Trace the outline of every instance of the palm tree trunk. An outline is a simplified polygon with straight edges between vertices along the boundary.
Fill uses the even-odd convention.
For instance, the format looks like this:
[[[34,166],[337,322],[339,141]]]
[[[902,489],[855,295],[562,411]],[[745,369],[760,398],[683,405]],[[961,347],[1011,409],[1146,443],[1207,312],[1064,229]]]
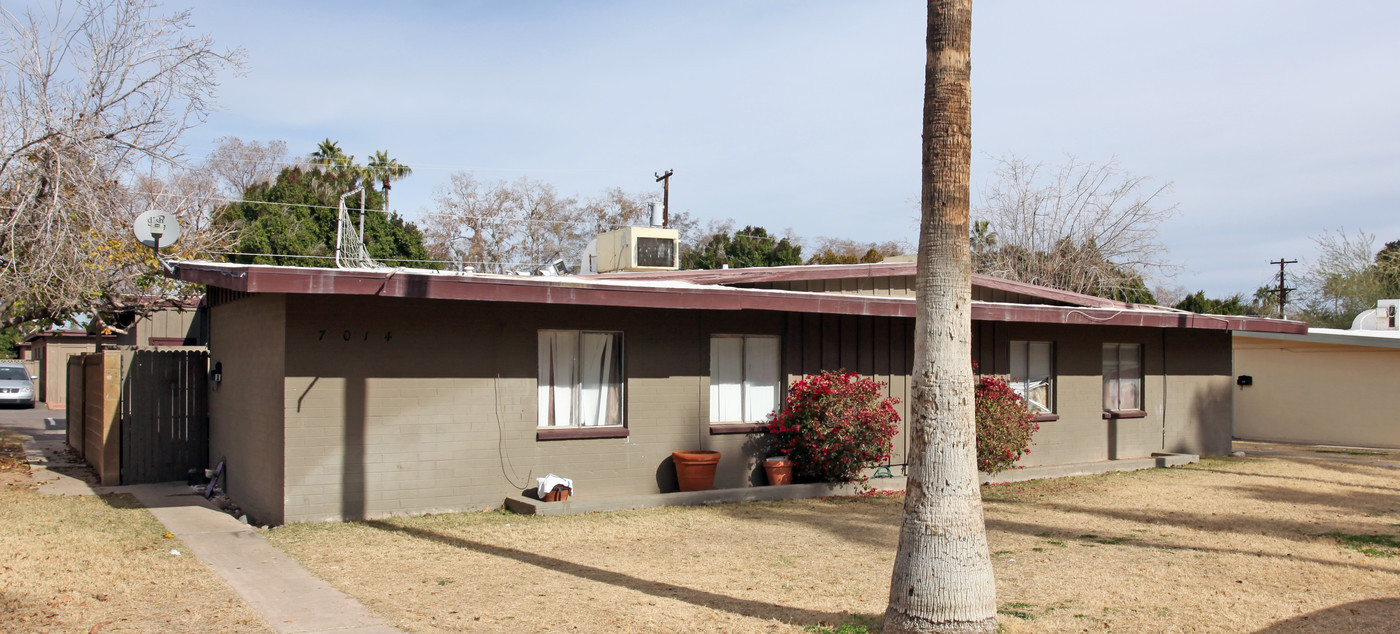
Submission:
[[[884,625],[888,632],[994,632],[997,627],[994,577],[987,545],[976,463],[974,392],[971,364],[971,260],[969,244],[969,191],[971,142],[970,45],[972,0],[929,0],[923,143],[922,217],[918,263],[915,353],[911,409],[909,470],[906,501]]]

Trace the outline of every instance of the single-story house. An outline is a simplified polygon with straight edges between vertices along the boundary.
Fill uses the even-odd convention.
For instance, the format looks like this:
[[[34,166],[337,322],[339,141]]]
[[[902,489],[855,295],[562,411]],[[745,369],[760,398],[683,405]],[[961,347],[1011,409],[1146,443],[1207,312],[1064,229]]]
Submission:
[[[684,448],[722,451],[717,488],[763,485],[764,418],[801,375],[845,368],[885,381],[906,418],[913,355],[914,263],[552,276],[513,276],[411,270],[306,268],[179,261],[171,276],[207,286],[211,358],[210,458],[226,462],[226,491],[258,521],[272,524],[489,508],[534,486],[536,478],[552,472],[574,480],[576,497],[602,497],[676,491],[670,453]],[[974,277],[973,350],[982,372],[1004,374],[1034,403],[1042,421],[1028,465],[1105,461],[1167,451],[1220,455],[1231,450],[1231,331],[1302,332],[1301,323],[1257,318],[1206,316],[1079,295],[982,276]],[[905,461],[906,433],[899,434],[891,462],[896,475]]]
[[[1395,413],[1400,404],[1394,381],[1400,362],[1400,330],[1341,329],[1312,329],[1304,333],[1238,332],[1234,335],[1235,371],[1239,378],[1234,401],[1236,438],[1248,440],[1371,447],[1400,448],[1400,421]]]

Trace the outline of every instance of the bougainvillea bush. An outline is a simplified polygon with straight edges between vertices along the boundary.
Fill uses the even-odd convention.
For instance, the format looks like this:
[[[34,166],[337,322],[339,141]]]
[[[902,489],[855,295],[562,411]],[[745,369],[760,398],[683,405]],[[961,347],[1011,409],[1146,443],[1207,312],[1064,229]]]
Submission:
[[[861,377],[852,372],[825,372],[803,378],[792,385],[782,407],[773,413],[768,428],[776,452],[794,461],[795,476],[806,481],[847,482],[858,480],[862,470],[888,462],[892,448],[892,440],[898,429],[899,417],[894,407],[899,400],[883,396],[884,383]]]
[[[1002,378],[992,375],[979,376],[975,391],[977,455],[978,471],[992,474],[1011,468],[1022,456],[1029,453],[1032,435],[1040,428],[1025,402]]]

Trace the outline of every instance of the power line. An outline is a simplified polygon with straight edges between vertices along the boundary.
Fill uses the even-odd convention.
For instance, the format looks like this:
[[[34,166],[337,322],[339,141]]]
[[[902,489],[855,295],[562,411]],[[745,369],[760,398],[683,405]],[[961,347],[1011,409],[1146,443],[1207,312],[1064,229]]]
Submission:
[[[368,208],[364,211],[386,214],[414,215],[422,217],[438,214],[454,219],[479,220],[490,222],[513,222],[562,225],[587,225],[590,221],[584,220],[549,220],[518,217],[470,215],[465,216],[435,211],[421,211],[407,212],[396,210],[372,209]],[[250,200],[228,197],[215,197],[202,198],[206,201],[218,201],[233,204],[239,203],[254,204],[275,205],[287,208],[295,207],[317,209],[339,210],[339,206],[320,205]],[[145,193],[141,197],[166,198],[188,198],[189,196],[180,194],[168,193]]]
[[[567,174],[574,173],[635,172],[639,168],[617,167],[587,168],[545,168],[466,166],[438,164],[415,164],[406,166],[415,171],[422,169],[436,171],[455,170],[473,172],[510,172]],[[333,170],[340,169],[335,166],[328,167],[326,163],[307,159],[266,161],[253,158],[220,158],[221,161],[247,164],[267,162],[270,168],[302,167]],[[352,167],[363,168],[368,166],[356,164]]]

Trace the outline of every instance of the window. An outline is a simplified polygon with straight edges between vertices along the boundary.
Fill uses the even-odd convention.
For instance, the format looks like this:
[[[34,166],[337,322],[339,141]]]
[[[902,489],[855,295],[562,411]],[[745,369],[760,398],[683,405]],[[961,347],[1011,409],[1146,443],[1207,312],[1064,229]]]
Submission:
[[[1137,344],[1126,344],[1106,343],[1103,347],[1103,379],[1104,393],[1103,408],[1108,411],[1142,411],[1142,379],[1141,346]]]
[[[541,330],[539,334],[539,375],[538,390],[540,427],[588,427],[619,426],[623,425],[622,404],[623,391],[622,372],[622,333],[555,330]]]
[[[779,361],[780,339],[775,336],[752,336],[719,335],[711,337],[710,367],[710,423],[755,423],[765,421],[778,404],[780,393]]]
[[[1032,414],[1049,414],[1055,411],[1054,397],[1055,399],[1053,356],[1053,342],[1010,341],[1010,386],[1025,400]]]

